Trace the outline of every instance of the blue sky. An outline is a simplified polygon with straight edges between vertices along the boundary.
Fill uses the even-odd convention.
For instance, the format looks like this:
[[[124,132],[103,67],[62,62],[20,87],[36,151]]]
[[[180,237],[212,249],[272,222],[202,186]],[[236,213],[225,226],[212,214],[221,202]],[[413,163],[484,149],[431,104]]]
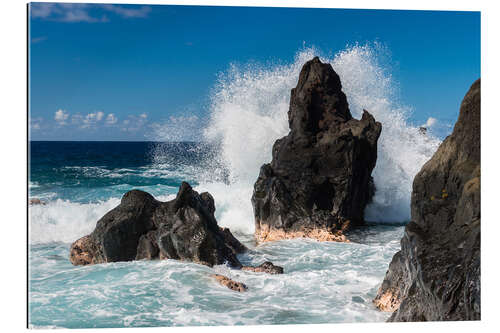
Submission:
[[[266,62],[273,61],[291,63],[295,55],[304,45],[313,46],[326,53],[335,53],[354,43],[380,42],[391,51],[393,77],[399,84],[401,101],[414,109],[411,121],[422,125],[430,117],[452,122],[456,120],[461,99],[474,80],[480,77],[480,14],[476,12],[399,11],[230,7],[121,5],[33,3],[30,12],[30,92],[30,134],[32,140],[149,140],[154,129],[164,123],[202,123],[206,116],[210,92],[217,80],[218,74],[227,70],[230,63]]]

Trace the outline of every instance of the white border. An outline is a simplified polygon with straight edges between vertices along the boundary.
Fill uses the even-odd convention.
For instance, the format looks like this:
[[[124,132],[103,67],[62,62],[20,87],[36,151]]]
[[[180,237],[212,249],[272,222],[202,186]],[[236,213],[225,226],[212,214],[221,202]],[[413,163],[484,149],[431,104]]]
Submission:
[[[196,331],[213,332],[243,332],[284,330],[294,332],[308,330],[331,332],[335,330],[388,332],[442,331],[468,332],[478,329],[493,329],[497,323],[498,285],[495,280],[499,277],[497,237],[500,222],[494,209],[500,188],[496,171],[500,165],[498,137],[499,108],[497,100],[500,56],[499,51],[499,23],[498,6],[495,1],[423,0],[410,2],[383,0],[374,1],[346,0],[327,1],[321,0],[291,0],[275,2],[260,0],[210,0],[200,1],[192,0],[160,1],[156,0],[110,1],[105,0],[95,1],[90,0],[81,2],[115,3],[221,5],[335,8],[402,9],[433,10],[468,10],[481,11],[482,59],[482,190],[483,219],[482,232],[482,322],[387,324],[341,324],[317,325],[262,326],[183,328],[168,328],[169,331],[184,332]],[[17,0],[2,0],[1,5],[1,37],[2,49],[0,98],[1,102],[2,166],[1,172],[3,188],[1,192],[3,234],[0,241],[2,258],[2,279],[1,326],[7,331],[25,330],[26,323],[26,120],[26,2]],[[132,329],[133,332],[146,331],[164,331],[166,328]],[[101,332],[101,330],[76,330],[80,332]],[[108,331],[124,331],[124,329],[113,329]]]

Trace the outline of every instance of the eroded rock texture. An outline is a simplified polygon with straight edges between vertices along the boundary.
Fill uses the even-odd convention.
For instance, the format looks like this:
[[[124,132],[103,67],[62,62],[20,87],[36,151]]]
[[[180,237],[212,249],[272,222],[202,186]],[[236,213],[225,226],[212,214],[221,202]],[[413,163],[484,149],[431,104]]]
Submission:
[[[255,184],[252,198],[256,227],[255,235],[258,242],[300,237],[307,237],[330,241],[346,241],[342,231],[350,225],[363,224],[365,207],[374,193],[374,188],[371,173],[375,166],[377,155],[377,143],[381,130],[381,125],[365,110],[360,120],[353,119],[339,78],[330,64],[324,64],[317,57],[303,65],[296,88],[292,89],[288,114],[290,131],[288,135],[275,141],[272,152],[272,162],[261,167],[259,176]]]
[[[246,250],[245,246],[234,237],[229,230],[218,226],[214,215],[215,209],[214,200],[209,193],[198,194],[190,185],[183,182],[175,199],[168,202],[159,202],[148,193],[137,190],[133,190],[126,193],[123,197],[119,206],[109,212],[98,221],[95,229],[91,234],[81,238],[72,244],[70,251],[70,261],[75,265],[95,264],[108,262],[127,261],[143,259],[174,259],[191,261],[211,266],[226,263],[237,268],[243,267],[235,255]]]
[[[480,79],[470,87],[461,104],[459,117],[452,134],[445,139],[431,159],[423,167],[414,179],[411,206],[412,221],[407,225],[401,243],[402,250],[394,256],[374,303],[383,310],[395,311],[388,321],[480,320]]]

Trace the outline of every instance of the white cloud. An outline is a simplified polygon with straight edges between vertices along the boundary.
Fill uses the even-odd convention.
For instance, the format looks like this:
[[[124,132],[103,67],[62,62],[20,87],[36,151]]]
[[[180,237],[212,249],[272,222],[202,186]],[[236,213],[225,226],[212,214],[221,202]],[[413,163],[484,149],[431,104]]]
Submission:
[[[104,115],[105,114],[101,111],[97,111],[97,112],[90,113],[85,116],[85,118],[83,118],[83,123],[81,127],[82,128],[89,128],[95,125],[103,119]]]
[[[129,115],[127,120],[126,118],[122,123],[121,130],[121,131],[130,132],[136,132],[143,128],[147,121],[147,114],[143,113],[137,116],[135,115]]]
[[[429,117],[424,125],[420,125],[424,128],[432,135],[441,139],[443,139],[451,133],[455,120],[442,118],[437,119],[433,117]]]
[[[91,4],[73,3],[31,3],[31,17],[62,22],[103,22],[108,20],[103,16],[98,17],[90,15],[90,11],[93,6]]]
[[[97,121],[103,120],[102,119],[104,115],[105,114],[101,111],[98,111],[96,117]]]
[[[107,22],[108,18],[102,13],[105,11],[113,14],[125,19],[132,18],[146,18],[152,9],[148,6],[133,6],[127,7],[108,4],[94,4],[72,3],[32,3],[30,7],[31,9],[31,17],[37,19],[42,19],[63,22],[86,22],[90,23],[99,22]]]
[[[78,125],[82,123],[83,121],[83,116],[79,114],[74,114],[71,119],[71,123],[75,125]]]
[[[148,15],[151,11],[151,7],[146,6],[142,6],[138,8],[134,7],[135,8],[126,8],[121,6],[115,5],[110,5],[112,4],[108,5],[102,5],[103,8],[120,16],[124,18],[144,18],[148,16]]]
[[[85,128],[89,128],[93,127],[99,123],[100,121],[104,119],[105,113],[101,111],[97,111],[88,114],[84,116],[78,113],[73,115],[71,118],[71,123],[74,125],[78,126],[83,129]]]
[[[112,113],[110,113],[106,118],[105,123],[108,125],[113,125],[117,123],[118,122],[118,118]]]
[[[45,36],[41,36],[39,37],[32,37],[31,39],[31,43],[35,44],[40,43],[46,40],[48,38]]]
[[[55,114],[54,118],[57,123],[62,126],[62,125],[66,125],[66,120],[68,119],[69,115],[69,114],[67,111],[60,109],[56,111]]]
[[[437,123],[437,119],[432,117],[429,117],[426,122],[424,126],[428,128],[433,126]]]
[[[59,21],[66,22],[103,22],[107,21],[106,17],[102,16],[98,17],[91,16],[89,12],[89,8],[87,4],[59,4],[62,8],[60,16]]]
[[[41,128],[41,124],[43,120],[43,118],[42,117],[38,117],[36,118],[31,118],[30,121],[30,129],[33,130],[39,130]]]
[[[36,18],[46,18],[48,17],[54,12],[56,4],[50,3],[34,3],[30,5],[31,9],[31,17]]]
[[[60,109],[54,113],[55,114],[54,118],[58,125],[66,125],[70,124],[75,128],[90,130],[98,130],[117,126],[121,131],[130,132],[137,132],[145,128],[145,126],[148,122],[148,117],[147,113],[144,113],[132,115],[128,115],[127,118],[119,122],[119,119],[114,112],[107,114],[102,111],[96,111],[83,115],[79,113],[71,114],[64,110]],[[40,126],[32,120],[30,124],[32,128],[36,129]]]

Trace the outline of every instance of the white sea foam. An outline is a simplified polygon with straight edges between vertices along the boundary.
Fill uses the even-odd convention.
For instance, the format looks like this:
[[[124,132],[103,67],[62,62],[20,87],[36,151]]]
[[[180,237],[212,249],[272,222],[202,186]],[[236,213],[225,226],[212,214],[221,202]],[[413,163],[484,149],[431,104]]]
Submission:
[[[391,76],[390,69],[383,60],[388,57],[385,49],[376,44],[362,46],[356,45],[339,52],[333,58],[323,57],[317,49],[306,49],[298,52],[293,63],[288,65],[265,66],[251,65],[240,67],[232,65],[227,73],[221,77],[211,96],[210,120],[205,130],[205,137],[208,141],[217,143],[220,148],[220,159],[230,172],[230,184],[211,184],[210,178],[199,186],[209,189],[216,199],[217,208],[223,210],[218,216],[220,224],[246,232],[253,231],[253,216],[250,198],[261,165],[271,161],[271,152],[274,141],[289,132],[287,116],[291,88],[296,85],[301,68],[305,62],[319,54],[322,61],[330,63],[341,78],[343,89],[347,96],[351,112],[355,118],[360,118],[363,109],[369,110],[384,127],[378,144],[378,161],[373,174],[377,190],[372,203],[366,208],[366,220],[382,222],[402,222],[410,219],[410,197],[413,178],[422,166],[433,154],[440,142],[436,137],[419,134],[418,127],[411,125],[408,120],[410,109],[398,102],[396,84]]]
[[[109,169],[105,167],[97,166],[68,166],[60,168],[63,171],[72,171],[86,177],[95,178],[125,178],[133,176],[139,176],[142,178],[175,178],[180,177],[189,179],[195,177],[199,170],[194,166],[189,165],[183,166],[182,170],[179,170],[177,165],[170,163],[155,163],[154,165],[142,166],[135,169],[125,168],[119,168]],[[30,189],[40,187],[37,183],[30,183]]]
[[[36,182],[29,181],[29,184],[28,182],[29,189],[39,188],[41,186]]]
[[[216,208],[215,214],[218,222],[221,226],[228,227],[233,231],[236,231],[247,234],[251,234],[254,232],[253,215],[252,206],[250,200],[252,195],[253,187],[243,182],[235,182],[229,185],[222,183],[215,182],[213,183],[204,183],[194,188],[199,192],[207,191],[213,194],[215,202]]]
[[[385,321],[390,314],[376,310],[371,301],[374,297],[386,271],[388,263],[399,246],[399,240],[403,231],[402,227],[379,226],[375,236],[372,229],[363,237],[363,243],[349,243],[321,242],[299,239],[269,243],[255,248],[251,242],[245,244],[252,250],[239,257],[244,264],[258,265],[267,259],[285,268],[285,275],[273,275],[229,269],[223,265],[211,267],[175,260],[120,262],[74,268],[68,260],[68,247],[63,244],[51,245],[33,245],[30,255],[31,286],[30,291],[30,322],[35,325],[55,325],[66,327],[174,326],[185,325],[288,324]],[[215,273],[223,274],[246,284],[250,290],[244,293],[236,293],[218,284],[211,275]]]
[[[430,135],[421,135],[418,127],[411,125],[408,121],[410,109],[398,102],[396,84],[392,79],[389,69],[384,67],[378,58],[386,56],[386,51],[376,44],[375,46],[355,46],[337,54],[330,62],[341,78],[344,92],[347,96],[351,112],[355,118],[360,118],[363,109],[368,110],[382,125],[382,131],[378,144],[378,153],[377,164],[373,174],[377,190],[372,203],[365,211],[367,220],[385,222],[399,222],[408,221],[410,217],[410,202],[413,178],[425,162],[430,159],[440,143],[438,139]]]
[[[57,200],[48,202],[46,205],[36,205],[30,206],[29,213],[29,227],[30,244],[57,242],[72,242],[81,237],[92,232],[97,221],[106,213],[117,205],[121,199],[117,198],[112,198],[108,200],[96,203],[89,203],[85,204],[72,202],[65,200]]]
[[[109,211],[117,206],[120,202],[121,197],[113,197],[106,200],[88,203],[82,203],[59,199],[50,201],[43,205],[33,205],[29,207],[30,244],[39,244],[57,242],[70,243],[83,236],[88,234],[94,230],[97,221]],[[163,201],[168,201],[175,198],[175,194],[164,194],[154,197],[158,200]]]

